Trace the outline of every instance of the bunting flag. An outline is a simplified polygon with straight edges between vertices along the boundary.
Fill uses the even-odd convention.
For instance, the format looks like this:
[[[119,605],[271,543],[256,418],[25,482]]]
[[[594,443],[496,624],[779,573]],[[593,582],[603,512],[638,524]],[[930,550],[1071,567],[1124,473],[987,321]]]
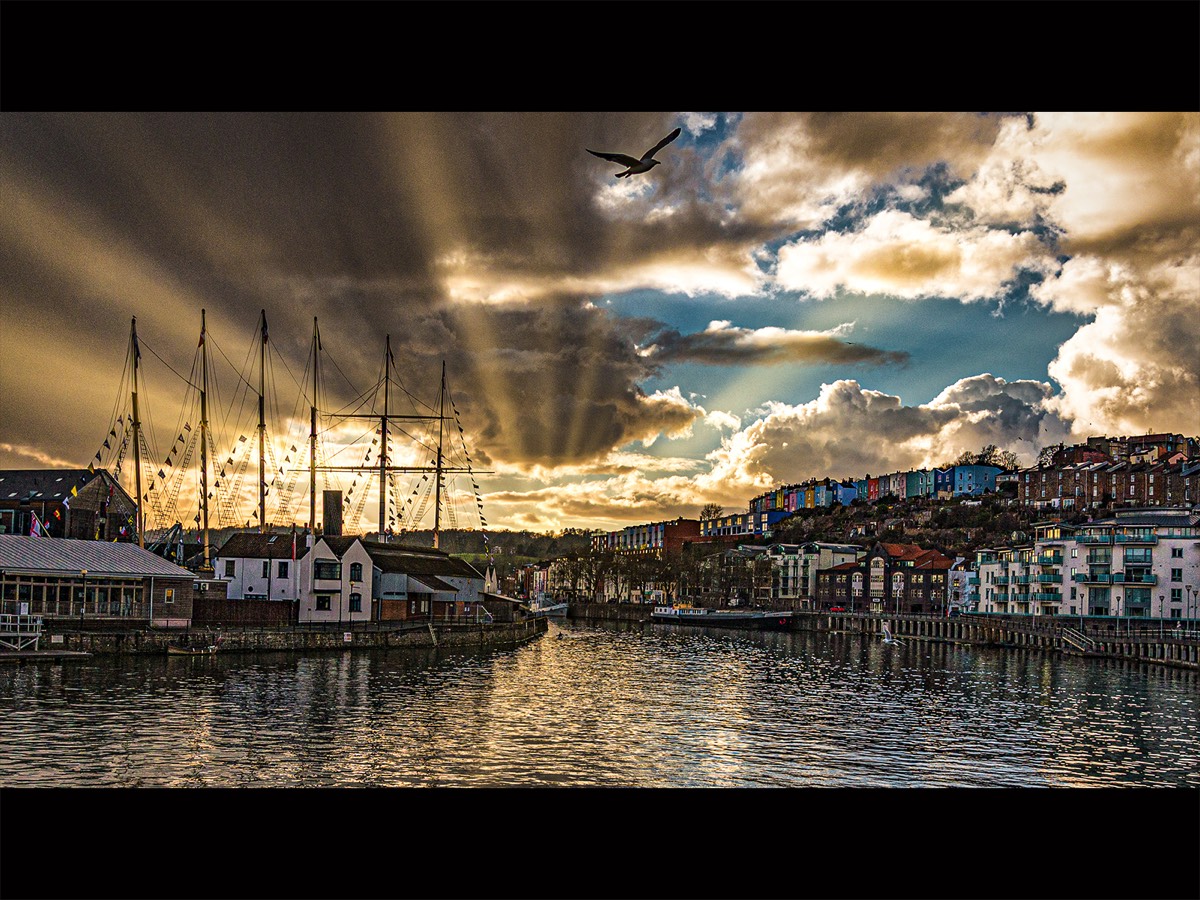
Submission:
[[[108,438],[106,438],[103,443],[103,448],[107,449],[111,449]]]
[[[123,414],[119,416],[118,415],[117,424],[122,426],[123,422]]]
[[[184,426],[184,430],[188,432],[190,432],[191,431],[191,427],[189,423],[185,422]]]
[[[183,433],[180,433],[177,438],[176,444],[184,441],[184,437]],[[174,452],[174,450],[171,451]]]
[[[61,510],[60,510],[56,508],[53,512],[53,516],[57,519],[61,519]]]
[[[46,536],[46,531],[40,520],[35,512],[31,510],[31,525],[29,535],[36,537]]]
[[[246,442],[247,440],[246,436],[242,435],[243,436],[239,436],[239,442]]]
[[[89,474],[94,474],[95,470],[93,464],[89,462],[88,469]]]
[[[73,497],[78,495],[77,494],[77,488],[73,485],[70,492]]]
[[[165,474],[164,470],[160,468],[158,475],[159,478],[165,478]]]

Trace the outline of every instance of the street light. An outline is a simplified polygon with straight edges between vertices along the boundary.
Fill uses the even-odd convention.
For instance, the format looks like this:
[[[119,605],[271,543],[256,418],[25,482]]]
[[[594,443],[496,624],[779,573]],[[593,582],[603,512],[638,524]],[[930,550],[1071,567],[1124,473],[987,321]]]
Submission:
[[[86,601],[86,582],[87,570],[85,567],[81,572],[82,587],[81,594],[79,630],[82,634],[84,618],[84,612]]]
[[[1160,593],[1159,597],[1160,603],[1160,613],[1159,617],[1160,621],[1160,641],[1163,637],[1163,620],[1164,620],[1166,611],[1165,606],[1165,595]]]

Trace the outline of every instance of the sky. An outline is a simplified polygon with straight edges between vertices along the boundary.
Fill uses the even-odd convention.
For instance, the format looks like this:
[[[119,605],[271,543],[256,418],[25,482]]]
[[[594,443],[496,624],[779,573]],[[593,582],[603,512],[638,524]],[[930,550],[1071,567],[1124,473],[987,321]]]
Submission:
[[[154,470],[188,423],[203,309],[214,381],[217,462],[235,461],[256,373],[260,314],[268,319],[274,421],[272,474],[297,484],[290,520],[308,521],[307,475],[296,472],[310,425],[306,385],[315,319],[326,378],[322,411],[351,410],[381,375],[387,339],[405,392],[435,404],[443,361],[466,456],[486,529],[556,531],[566,527],[604,530],[697,515],[706,503],[741,512],[750,498],[777,485],[930,467],[993,443],[1031,465],[1042,446],[1104,434],[1200,431],[1200,112],[968,112],[7,112],[0,119],[0,468],[85,467],[98,451],[110,467],[117,444],[101,449],[127,404],[131,319],[142,343],[142,400],[153,412]],[[324,432],[330,459],[359,464],[368,423],[348,419]],[[640,155],[677,126],[683,133],[656,155],[661,165],[631,178],[587,149]],[[370,527],[378,489],[363,476],[331,472],[322,485],[357,491]],[[396,464],[420,465],[428,451],[396,449]],[[421,489],[415,473],[393,492],[405,503]],[[181,509],[195,500],[196,484],[183,483]]]

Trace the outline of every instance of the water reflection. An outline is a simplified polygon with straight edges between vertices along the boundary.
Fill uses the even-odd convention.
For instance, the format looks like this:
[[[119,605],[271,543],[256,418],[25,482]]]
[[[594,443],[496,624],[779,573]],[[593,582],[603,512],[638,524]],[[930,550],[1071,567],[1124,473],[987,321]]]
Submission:
[[[746,633],[655,625],[607,627],[554,622],[546,636],[521,648],[484,652],[390,650],[366,653],[224,655],[198,658],[158,657],[0,666],[0,784],[7,786],[457,786],[820,787],[1200,785],[1200,722],[1195,673],[1147,666],[910,640],[898,647],[855,634]]]

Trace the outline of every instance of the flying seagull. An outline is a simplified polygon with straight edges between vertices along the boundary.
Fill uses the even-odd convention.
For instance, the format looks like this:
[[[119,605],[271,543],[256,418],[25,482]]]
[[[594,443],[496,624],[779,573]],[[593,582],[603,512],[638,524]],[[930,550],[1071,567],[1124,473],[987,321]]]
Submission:
[[[645,153],[639,159],[624,154],[593,151],[589,149],[586,151],[593,155],[619,164],[626,167],[625,171],[617,173],[615,177],[619,178],[650,171],[655,166],[661,162],[653,158],[656,153],[679,136],[682,128],[677,127]]]
[[[887,621],[882,623],[883,637],[883,642],[889,644],[902,644],[902,641],[894,637]]]

